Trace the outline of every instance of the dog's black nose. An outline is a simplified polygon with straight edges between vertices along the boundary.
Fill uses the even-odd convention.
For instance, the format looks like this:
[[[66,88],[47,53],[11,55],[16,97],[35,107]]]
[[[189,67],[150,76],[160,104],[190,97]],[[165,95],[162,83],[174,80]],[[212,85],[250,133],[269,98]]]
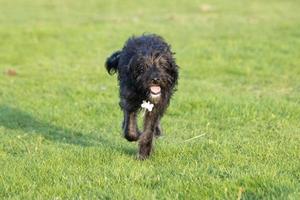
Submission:
[[[152,78],[152,82],[155,84],[159,82],[160,79],[156,77],[154,78]]]

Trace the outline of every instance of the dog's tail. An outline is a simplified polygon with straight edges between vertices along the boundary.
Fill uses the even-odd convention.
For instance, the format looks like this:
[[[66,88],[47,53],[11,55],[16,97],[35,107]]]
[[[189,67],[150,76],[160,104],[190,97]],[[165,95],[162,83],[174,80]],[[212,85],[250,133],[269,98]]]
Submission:
[[[119,60],[121,52],[122,51],[118,51],[114,52],[111,56],[107,58],[105,65],[106,68],[109,74],[112,75],[117,72]]]

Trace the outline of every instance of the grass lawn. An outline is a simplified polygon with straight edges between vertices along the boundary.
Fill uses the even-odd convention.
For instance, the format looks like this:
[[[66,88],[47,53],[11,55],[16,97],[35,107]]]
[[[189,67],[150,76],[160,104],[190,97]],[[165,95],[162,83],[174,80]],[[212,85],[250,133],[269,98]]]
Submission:
[[[300,199],[300,0],[283,1],[279,0],[229,1],[214,0],[200,1],[145,0],[141,1],[55,0],[0,0],[0,199],[292,199]],[[136,160],[137,144],[125,141],[121,134],[122,113],[118,105],[118,87],[116,78],[108,75],[104,67],[105,58],[113,51],[121,48],[127,38],[134,34],[138,35],[146,32],[152,32],[162,35],[171,44],[180,67],[179,87],[162,122],[164,130],[164,137],[155,141],[155,151],[151,158],[143,162]],[[199,135],[203,136],[188,140]]]

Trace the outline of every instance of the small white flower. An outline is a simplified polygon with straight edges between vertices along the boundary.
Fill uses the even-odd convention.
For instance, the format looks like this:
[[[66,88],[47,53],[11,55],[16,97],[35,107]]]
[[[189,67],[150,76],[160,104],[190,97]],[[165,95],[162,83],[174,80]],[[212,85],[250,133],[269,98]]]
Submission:
[[[143,104],[142,102],[141,107],[149,111],[150,112],[151,112],[154,106],[154,104],[153,104],[148,101],[143,101]]]

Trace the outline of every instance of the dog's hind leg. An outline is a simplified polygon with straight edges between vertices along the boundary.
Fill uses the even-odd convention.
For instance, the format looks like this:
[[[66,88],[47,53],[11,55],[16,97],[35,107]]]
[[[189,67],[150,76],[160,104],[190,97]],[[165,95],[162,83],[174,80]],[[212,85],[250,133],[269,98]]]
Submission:
[[[157,138],[163,135],[162,130],[160,123],[160,121],[158,120],[155,128],[154,135],[156,138]]]
[[[124,111],[124,119],[122,127],[124,132],[124,137],[129,141],[137,141],[139,138],[140,134],[138,130],[137,123],[137,112],[132,112]]]
[[[152,148],[152,143],[155,130],[156,126],[157,128],[158,119],[159,121],[158,113],[154,111],[150,112],[146,111],[144,122],[144,131],[140,137],[139,144],[139,159],[143,160],[144,159],[148,158],[151,152]]]

